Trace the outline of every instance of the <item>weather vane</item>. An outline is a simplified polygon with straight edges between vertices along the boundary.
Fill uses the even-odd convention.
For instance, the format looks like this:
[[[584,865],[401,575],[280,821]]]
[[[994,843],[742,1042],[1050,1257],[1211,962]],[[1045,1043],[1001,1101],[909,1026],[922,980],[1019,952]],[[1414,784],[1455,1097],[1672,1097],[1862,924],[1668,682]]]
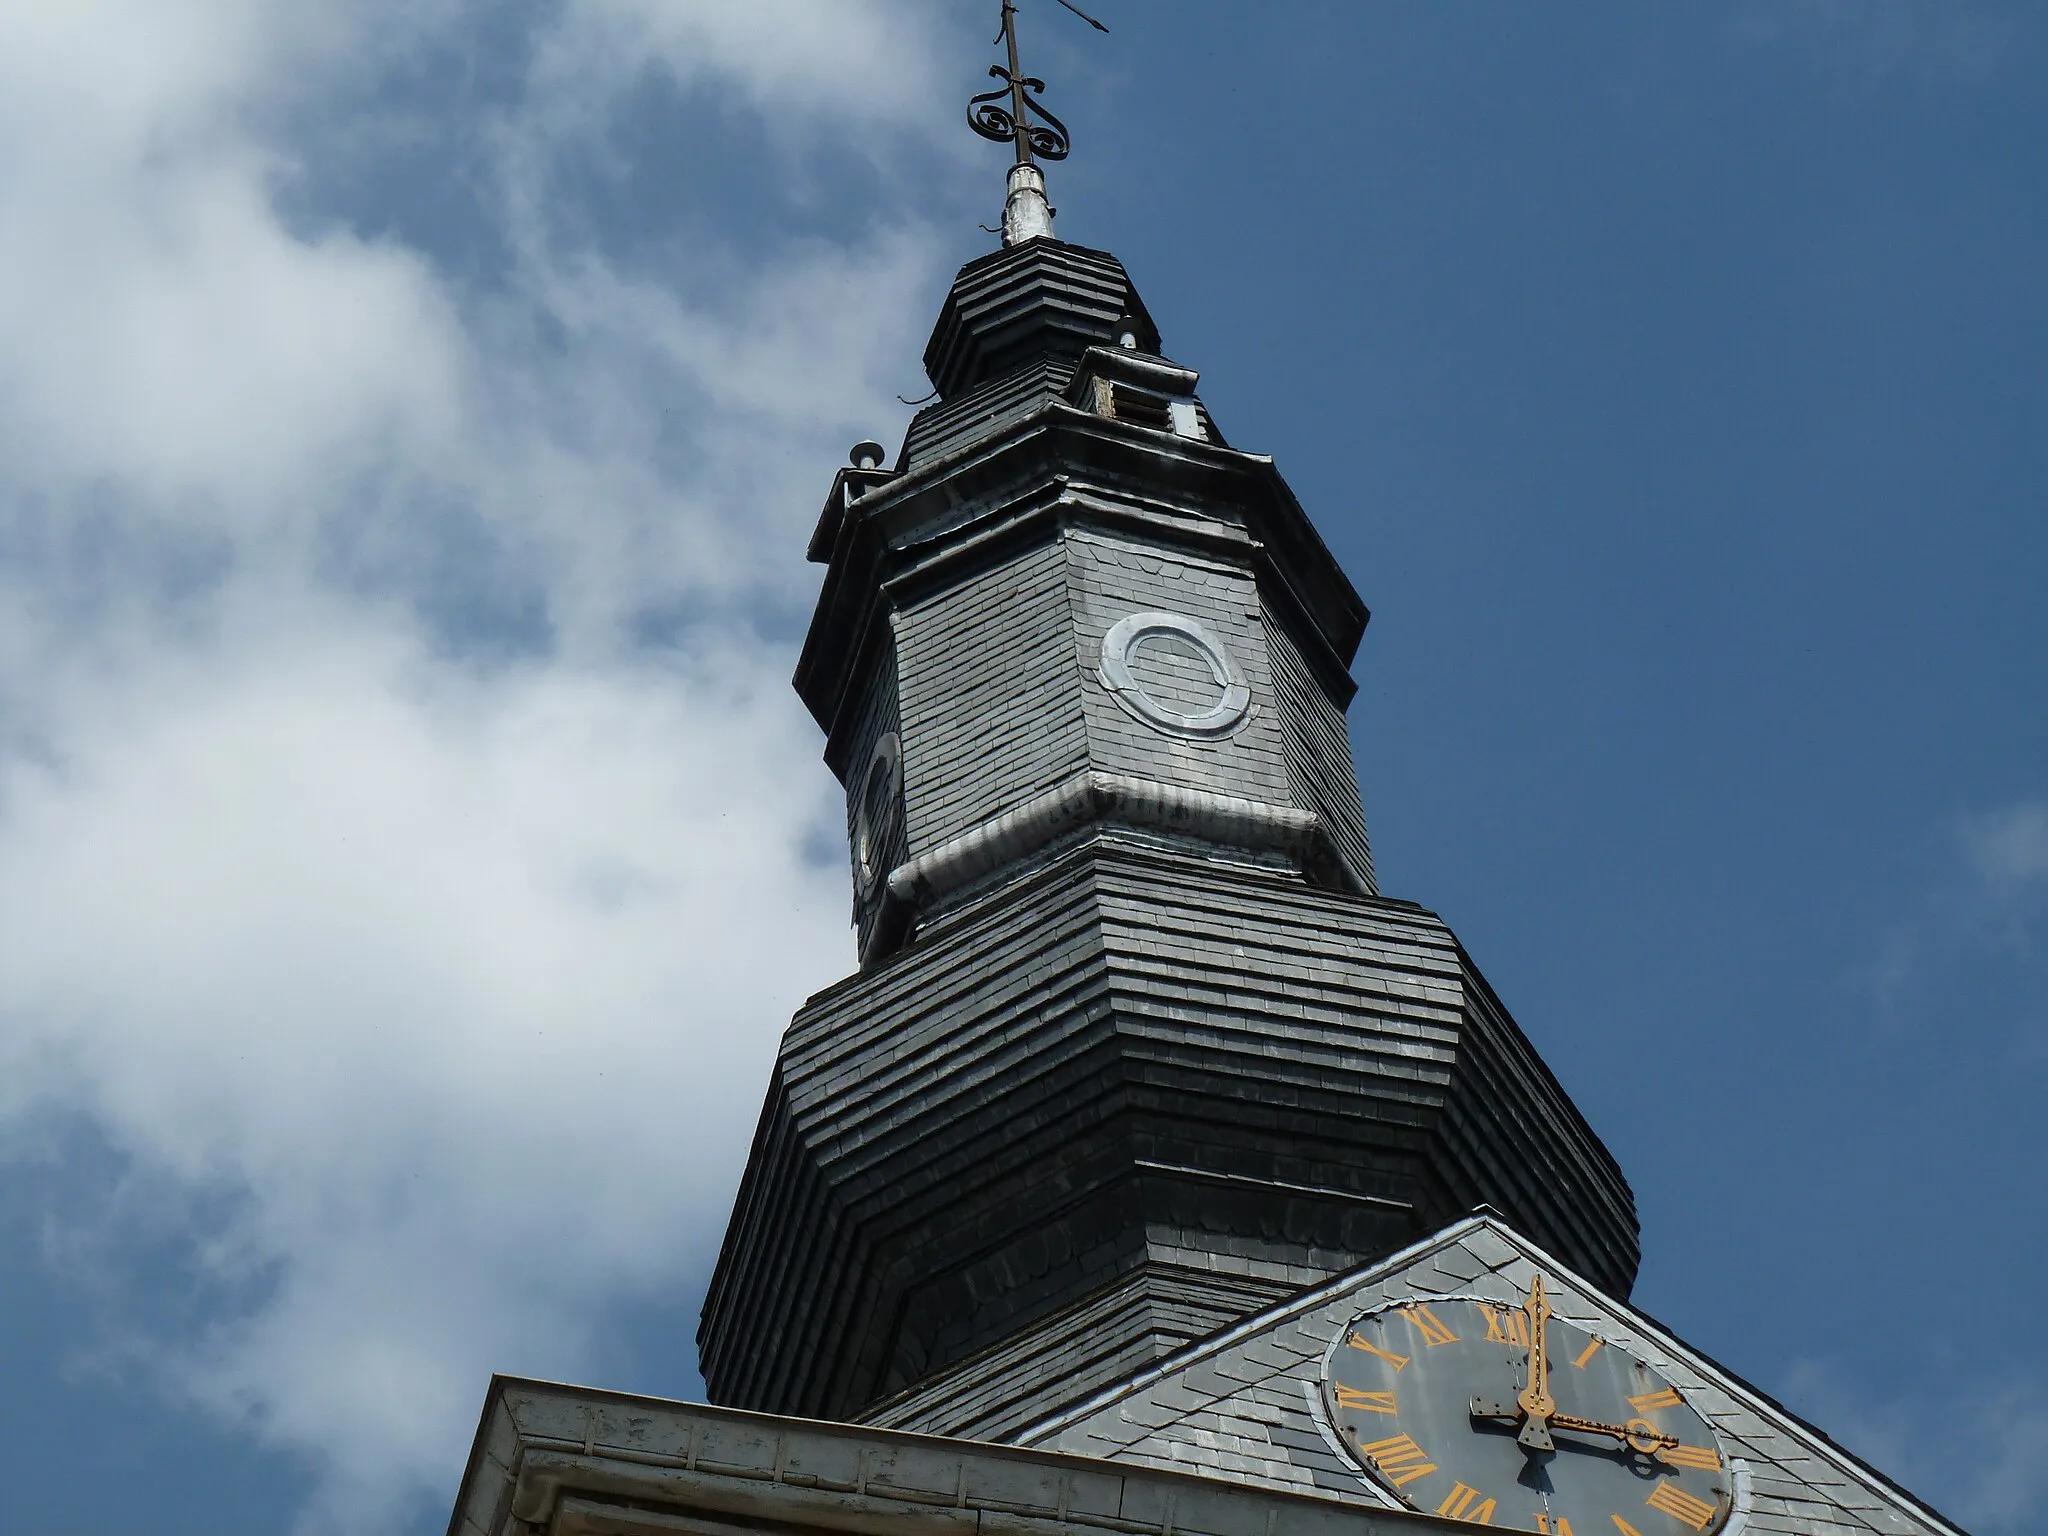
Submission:
[[[1017,164],[1029,164],[1035,158],[1058,162],[1069,154],[1071,140],[1063,124],[1037,99],[1045,89],[1043,80],[1021,74],[1015,20],[1016,0],[1002,0],[1000,30],[995,41],[1006,44],[1008,66],[990,65],[989,74],[1004,83],[996,89],[971,97],[967,119],[974,132],[995,142],[1014,141]],[[1058,2],[1098,30],[1108,32],[1105,25],[1065,0]],[[1010,102],[1007,108],[1000,104],[1006,96]]]
[[[1006,45],[1007,65],[990,65],[989,75],[1002,83],[995,89],[971,97],[966,118],[974,133],[993,141],[1014,143],[1015,155],[1004,213],[1003,235],[1006,246],[1050,232],[1052,211],[1045,200],[1043,178],[1034,161],[1056,161],[1066,159],[1072,143],[1066,127],[1043,104],[1044,81],[1021,72],[1016,31],[1016,0],[1002,0],[1000,30],[995,40]],[[1108,32],[1108,27],[1067,0],[1057,2],[1099,31]]]

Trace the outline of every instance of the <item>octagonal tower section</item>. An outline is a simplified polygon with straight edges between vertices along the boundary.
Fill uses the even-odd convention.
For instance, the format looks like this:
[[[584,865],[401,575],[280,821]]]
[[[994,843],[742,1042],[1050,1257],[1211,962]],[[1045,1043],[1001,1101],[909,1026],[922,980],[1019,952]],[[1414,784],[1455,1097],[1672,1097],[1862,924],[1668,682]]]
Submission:
[[[946,903],[1005,865],[1101,818],[1147,824],[1306,872],[1328,887],[1372,892],[1371,859],[1343,715],[1355,688],[1347,673],[1368,613],[1268,459],[1228,450],[1195,393],[1196,374],[1156,355],[1157,333],[1119,263],[1105,254],[1041,239],[969,264],[949,295],[925,357],[942,400],[915,419],[896,471],[849,470],[836,482],[811,550],[829,568],[796,683],[828,737],[826,758],[845,785],[862,958],[890,954]]]

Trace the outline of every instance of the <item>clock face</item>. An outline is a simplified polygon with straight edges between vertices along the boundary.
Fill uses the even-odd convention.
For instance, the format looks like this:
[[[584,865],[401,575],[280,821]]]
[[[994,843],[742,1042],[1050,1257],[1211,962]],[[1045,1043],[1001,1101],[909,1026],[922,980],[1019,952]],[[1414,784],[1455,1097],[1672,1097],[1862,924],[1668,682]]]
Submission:
[[[1352,1320],[1325,1357],[1324,1407],[1339,1436],[1374,1478],[1414,1509],[1498,1527],[1561,1536],[1689,1536],[1718,1530],[1730,1510],[1729,1476],[1713,1430],[1672,1384],[1619,1347],[1551,1316],[1540,1276],[1523,1306],[1469,1298],[1431,1298],[1386,1306]]]
[[[900,799],[901,751],[899,738],[892,731],[879,738],[854,804],[854,826],[853,845],[861,892],[870,894],[888,872],[885,863],[897,819],[897,810]]]

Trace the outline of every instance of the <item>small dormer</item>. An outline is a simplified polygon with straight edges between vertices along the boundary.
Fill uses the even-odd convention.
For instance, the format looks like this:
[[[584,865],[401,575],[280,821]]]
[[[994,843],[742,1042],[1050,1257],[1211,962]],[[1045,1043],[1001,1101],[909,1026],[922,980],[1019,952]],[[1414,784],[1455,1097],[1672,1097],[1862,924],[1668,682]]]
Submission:
[[[1134,328],[1120,326],[1116,346],[1091,346],[1083,354],[1064,395],[1067,402],[1098,415],[1194,440],[1221,443],[1221,438],[1194,392],[1199,373],[1158,356],[1139,351]]]

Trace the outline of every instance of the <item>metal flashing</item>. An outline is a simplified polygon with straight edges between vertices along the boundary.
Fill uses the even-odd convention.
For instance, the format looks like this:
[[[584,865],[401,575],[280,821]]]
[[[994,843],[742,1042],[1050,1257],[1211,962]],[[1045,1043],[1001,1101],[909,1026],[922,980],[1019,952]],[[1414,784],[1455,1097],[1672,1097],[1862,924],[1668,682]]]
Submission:
[[[1111,820],[1170,830],[1214,842],[1302,854],[1312,847],[1321,830],[1314,813],[1091,769],[897,868],[887,877],[890,895],[911,906],[928,905],[1003,865],[1039,851],[1070,830],[1088,823]]]

